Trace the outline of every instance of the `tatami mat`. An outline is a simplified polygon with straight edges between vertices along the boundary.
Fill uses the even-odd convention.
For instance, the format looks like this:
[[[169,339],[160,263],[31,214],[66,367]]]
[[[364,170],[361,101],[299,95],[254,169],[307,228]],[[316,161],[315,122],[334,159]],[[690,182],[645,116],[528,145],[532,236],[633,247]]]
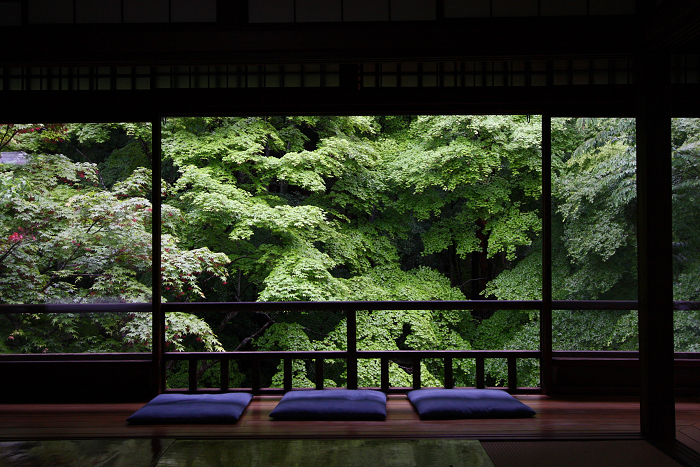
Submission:
[[[570,441],[482,442],[483,446],[496,467],[677,467],[681,465],[645,441],[639,440],[627,441]]]

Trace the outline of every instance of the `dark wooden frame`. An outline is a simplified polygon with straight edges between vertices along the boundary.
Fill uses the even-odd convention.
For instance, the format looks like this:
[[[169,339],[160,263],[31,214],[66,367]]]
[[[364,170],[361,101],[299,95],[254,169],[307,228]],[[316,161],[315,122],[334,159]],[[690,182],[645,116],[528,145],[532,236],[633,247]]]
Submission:
[[[0,30],[8,44],[22,44],[21,48],[3,50],[1,59],[4,67],[83,66],[139,66],[266,63],[341,63],[345,70],[339,89],[263,89],[227,90],[185,89],[137,91],[4,91],[0,121],[152,121],[155,156],[159,151],[159,123],[162,115],[229,114],[290,114],[471,113],[543,114],[543,136],[549,133],[549,117],[557,115],[637,117],[638,121],[639,291],[640,350],[642,432],[649,437],[668,440],[673,434],[673,339],[671,327],[669,228],[665,226],[670,210],[668,135],[655,129],[666,126],[670,117],[697,116],[700,98],[697,84],[669,84],[668,61],[671,54],[698,53],[700,4],[692,0],[637,0],[637,15],[621,17],[536,18],[497,18],[447,21],[438,13],[436,22],[364,24],[299,25],[247,25],[245,0],[218,1],[219,17],[215,25],[172,25],[28,26],[24,4],[23,27]],[[356,88],[357,63],[448,59],[461,60],[528,59],[548,59],[546,85],[541,87],[482,87],[476,88],[360,89]],[[634,81],[624,85],[579,86],[554,84],[552,60],[591,59],[602,57],[634,60]],[[549,394],[554,379],[545,365],[560,357],[551,348],[551,310],[572,306],[601,306],[610,309],[606,304],[557,303],[551,301],[551,276],[543,270],[543,298],[537,306],[541,314],[542,330],[543,390]],[[164,389],[164,312],[184,305],[160,304],[159,277],[154,267],[154,304],[145,305],[154,315],[152,366],[152,386],[156,392]],[[550,205],[547,176],[543,180],[543,232],[549,232]],[[0,307],[0,312],[16,312],[27,309],[56,312],[60,307],[30,305],[25,307]],[[551,149],[545,141],[543,148],[543,168],[548,167]],[[545,241],[543,265],[551,263],[551,246]],[[159,208],[159,193],[154,193],[154,219]],[[58,47],[45,47],[47,34]],[[159,242],[158,227],[154,226],[154,246]],[[351,360],[361,353],[350,347]],[[72,356],[51,356],[59,360],[70,360]],[[157,264],[160,252],[154,250],[153,257]],[[236,102],[234,111],[226,102]],[[19,361],[34,357],[16,356]],[[493,306],[507,307],[507,301]]]

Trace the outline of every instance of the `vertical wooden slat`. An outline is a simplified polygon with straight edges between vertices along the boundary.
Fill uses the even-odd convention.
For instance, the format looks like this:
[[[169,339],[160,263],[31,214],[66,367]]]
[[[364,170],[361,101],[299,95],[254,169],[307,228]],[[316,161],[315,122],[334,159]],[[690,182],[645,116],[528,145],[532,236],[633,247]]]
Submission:
[[[420,367],[421,359],[417,357],[412,358],[413,372],[413,389],[421,389],[421,372]]]
[[[444,379],[445,377],[444,386],[445,388],[450,389],[454,387],[453,368],[453,361],[452,357],[444,357]]]
[[[542,116],[542,207],[542,307],[540,311],[540,385],[545,395],[551,392],[552,378],[552,240],[551,216],[552,212],[552,180],[551,171],[552,167],[551,160],[552,155],[551,134],[551,116],[546,114]]]
[[[347,322],[347,348],[348,356],[346,365],[347,377],[347,385],[348,389],[357,389],[357,356],[356,358],[357,346],[356,338],[357,332],[356,310],[348,310],[346,322]]]
[[[517,365],[515,356],[510,356],[507,358],[508,374],[508,387],[512,390],[517,389]]]
[[[324,388],[324,359],[319,357],[315,361],[316,385],[316,389],[320,390]]]
[[[252,389],[254,393],[259,393],[261,388],[261,381],[260,360],[256,358],[251,361],[251,369],[252,373],[251,375],[252,385]]]
[[[291,358],[285,358],[283,361],[283,370],[284,390],[289,392],[292,388],[293,377],[292,366],[293,362]]]
[[[220,359],[220,389],[223,391],[228,391],[229,387],[230,373],[229,375],[230,360],[226,359]]]
[[[389,358],[381,358],[380,362],[381,370],[381,389],[387,392],[390,386],[389,373]]]
[[[476,387],[480,389],[485,388],[485,379],[484,358],[477,355],[476,360]]]
[[[191,357],[188,361],[189,365],[188,369],[189,381],[189,391],[193,392],[197,390],[197,365],[198,361]]]

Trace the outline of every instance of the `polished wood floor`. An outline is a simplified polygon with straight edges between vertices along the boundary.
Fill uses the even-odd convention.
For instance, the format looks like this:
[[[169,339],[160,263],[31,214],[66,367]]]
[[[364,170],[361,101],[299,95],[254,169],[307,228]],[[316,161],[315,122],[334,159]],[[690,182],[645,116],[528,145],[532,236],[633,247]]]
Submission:
[[[700,418],[697,416],[700,415],[700,399],[695,398],[693,399],[685,399],[677,400],[676,405],[676,424],[677,428],[676,439],[695,451],[700,454]]]
[[[621,397],[552,397],[537,395],[517,396],[537,412],[535,417],[527,419],[421,421],[404,395],[389,395],[387,406],[387,420],[382,422],[295,422],[270,420],[269,414],[279,400],[279,396],[256,396],[238,422],[233,425],[178,425],[130,426],[124,420],[144,404],[34,404],[0,405],[0,440],[73,439],[108,438],[165,438],[188,439],[221,438],[239,439],[292,438],[462,438],[486,440],[519,440],[538,439],[575,440],[598,439],[640,439],[638,399]],[[700,399],[682,399],[677,402],[677,414],[678,440],[700,453]]]

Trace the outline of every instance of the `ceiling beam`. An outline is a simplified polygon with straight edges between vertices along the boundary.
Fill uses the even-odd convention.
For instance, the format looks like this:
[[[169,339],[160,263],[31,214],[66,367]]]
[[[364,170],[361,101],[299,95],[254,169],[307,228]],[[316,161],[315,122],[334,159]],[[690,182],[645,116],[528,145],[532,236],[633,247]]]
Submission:
[[[199,24],[121,25],[34,25],[0,29],[7,45],[0,54],[0,61],[7,66],[91,65],[128,65],[246,63],[360,62],[369,61],[416,61],[439,60],[554,58],[631,56],[636,51],[636,19],[632,16],[589,16],[581,17],[489,18],[419,22],[387,22],[365,23],[249,25],[232,28],[225,23]]]
[[[355,114],[536,114],[547,113],[554,116],[633,116],[635,109],[635,86],[554,86],[550,87],[481,87],[459,88],[369,88],[354,92],[337,88],[306,88],[286,89],[274,88],[252,89],[184,89],[145,91],[9,91],[3,93],[3,105],[0,109],[0,123],[93,121],[97,122],[149,120],[154,115],[234,115]]]

